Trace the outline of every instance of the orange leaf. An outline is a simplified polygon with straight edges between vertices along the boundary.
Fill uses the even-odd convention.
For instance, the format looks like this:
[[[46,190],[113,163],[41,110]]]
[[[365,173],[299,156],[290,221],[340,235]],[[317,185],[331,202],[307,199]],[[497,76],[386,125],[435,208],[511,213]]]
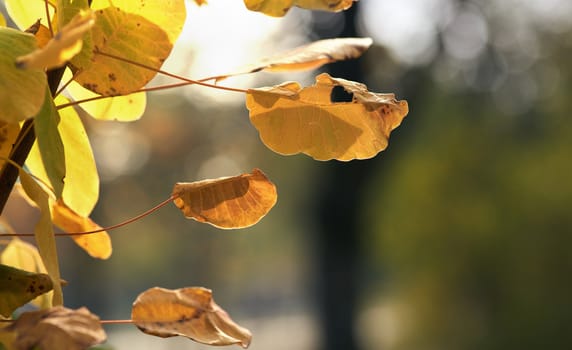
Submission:
[[[147,290],[139,295],[133,305],[131,318],[136,326],[145,333],[161,337],[183,336],[198,342],[211,345],[226,345],[239,344],[245,348],[249,346],[252,336],[249,330],[242,327],[235,323],[223,309],[214,302],[211,290],[199,287],[193,287],[171,290],[156,287]]]
[[[80,216],[59,199],[58,201],[53,203],[52,208],[52,222],[66,232],[70,233],[75,232],[87,232],[101,229],[101,227],[95,223],[89,218]],[[75,242],[78,245],[94,258],[105,259],[109,258],[112,252],[111,240],[107,232],[104,231],[85,235],[74,235],[70,236]]]
[[[174,202],[177,207],[182,210],[185,216],[200,222],[207,223],[219,228],[228,229],[242,228],[252,226],[268,213],[271,208],[275,205],[277,198],[276,188],[261,170],[255,169],[250,173],[229,177],[206,180],[189,183],[176,183],[173,189]]]
[[[350,8],[355,0],[243,0],[248,10],[261,12],[269,16],[280,17],[284,16],[292,6],[300,7],[305,9],[329,11],[332,12],[338,12]]]
[[[257,129],[264,144],[277,153],[285,155],[304,153],[318,160],[326,160],[335,159],[343,161],[371,158],[387,147],[390,132],[399,125],[408,112],[407,102],[396,100],[394,94],[386,94],[369,92],[366,86],[360,83],[332,77],[325,73],[316,77],[316,85],[302,89],[298,83],[289,82],[276,86],[248,90],[246,104],[250,112],[250,120]],[[336,102],[335,92],[341,92],[348,98],[348,102]]]
[[[236,72],[216,77],[217,81],[233,76],[261,71],[268,71],[275,72],[316,69],[325,64],[340,61],[352,59],[359,57],[372,45],[372,38],[335,38],[316,41],[293,49],[269,58],[263,59]]]

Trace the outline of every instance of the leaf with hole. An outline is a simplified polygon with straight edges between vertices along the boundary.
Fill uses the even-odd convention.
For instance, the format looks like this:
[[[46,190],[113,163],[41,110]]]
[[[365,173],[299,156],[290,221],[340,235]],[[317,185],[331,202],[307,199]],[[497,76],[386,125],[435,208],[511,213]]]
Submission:
[[[140,89],[152,79],[170,53],[174,43],[181,31],[186,17],[184,1],[180,0],[161,1],[157,0],[140,1],[118,0],[97,0],[92,2],[92,7],[96,15],[96,22],[91,32],[93,47],[85,49],[71,60],[71,67],[77,82],[88,89],[96,93],[107,96],[125,95]],[[105,54],[114,55],[133,62],[127,62],[107,56]],[[142,64],[153,69],[139,67],[134,62]]]
[[[277,17],[282,17],[294,6],[311,10],[319,10],[333,12],[337,12],[345,10],[351,7],[356,0],[244,0],[245,5],[249,10],[254,11],[261,12],[267,15]]]
[[[243,174],[236,176],[205,180],[189,183],[176,183],[171,194],[175,197],[174,203],[184,213],[185,217],[201,222],[210,224],[216,227],[226,229],[233,229],[249,227],[255,224],[268,213],[277,201],[277,193],[274,185],[261,170],[255,169],[250,173]]]
[[[99,318],[84,307],[74,310],[59,306],[53,308],[36,311],[22,313],[11,325],[1,330],[3,332],[8,332],[12,334],[11,343],[7,345],[9,349],[25,350],[40,349],[55,349],[78,350],[85,350],[94,345],[102,343],[106,340],[106,335],[100,323]]]
[[[229,345],[238,344],[245,348],[249,346],[252,336],[249,330],[237,325],[224,310],[214,302],[211,290],[199,287],[192,287],[173,290],[156,287],[147,290],[139,295],[133,305],[131,318],[137,327],[142,331],[148,334],[161,337],[184,336],[198,342],[210,345]]]
[[[45,99],[44,98],[47,87],[47,81],[45,73],[41,69],[26,70],[22,70],[16,67],[15,62],[17,57],[28,54],[36,49],[36,40],[33,35],[21,32],[10,28],[0,27],[0,76],[0,116],[0,120],[9,123],[16,123],[32,117],[38,113]]]
[[[82,37],[95,24],[93,12],[82,12],[78,14],[67,24],[44,46],[26,55],[17,58],[16,63],[19,68],[26,69],[31,69],[35,68],[44,69],[50,69],[62,66],[75,55],[80,52],[83,42]]]
[[[13,312],[19,307],[29,302],[40,295],[46,293],[52,289],[52,282],[50,278],[47,274],[39,273],[34,273],[6,265],[0,264],[0,315],[6,317],[10,317]]]
[[[327,160],[334,159],[343,161],[371,158],[387,147],[390,133],[399,125],[408,112],[407,101],[398,101],[393,94],[374,93],[368,91],[366,86],[360,83],[332,77],[324,73],[316,77],[316,85],[302,89],[298,83],[288,82],[277,86],[251,89],[247,91],[246,105],[250,112],[251,123],[256,127],[264,144],[277,153],[285,155],[304,153],[318,160]]]

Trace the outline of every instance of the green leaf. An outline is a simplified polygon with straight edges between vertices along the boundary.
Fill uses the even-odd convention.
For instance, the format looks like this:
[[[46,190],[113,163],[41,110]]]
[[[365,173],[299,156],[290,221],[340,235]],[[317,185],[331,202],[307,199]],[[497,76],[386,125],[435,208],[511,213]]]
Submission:
[[[0,27],[0,120],[10,123],[16,123],[32,117],[40,111],[46,93],[47,83],[46,75],[43,71],[38,69],[22,70],[16,67],[15,62],[17,57],[28,54],[36,49],[36,41],[33,35],[21,32],[10,28]]]
[[[57,111],[54,102],[48,89],[44,103],[39,113],[35,118],[35,129],[39,151],[48,177],[55,193],[58,199],[62,196],[64,185],[64,178],[66,173],[66,169],[64,147],[58,128],[60,117]]]
[[[57,250],[50,211],[49,199],[48,195],[41,187],[28,173],[19,168],[20,181],[24,190],[27,195],[39,208],[41,213],[40,218],[34,229],[36,242],[40,255],[48,273],[52,280],[54,292],[52,301],[54,305],[63,305],[63,297],[62,293]]]
[[[19,307],[27,303],[38,296],[52,290],[52,282],[49,275],[41,273],[34,273],[12,267],[6,265],[0,264],[0,315],[6,317],[10,317],[13,312]]]
[[[65,163],[65,184],[62,195],[63,201],[71,208],[80,215],[86,217],[89,215],[97,202],[99,193],[99,179],[95,162],[90,143],[86,132],[82,122],[75,109],[71,107],[59,110],[60,120],[58,127],[59,134],[64,145]],[[32,148],[26,161],[26,164],[31,173],[43,181],[49,181],[38,147],[37,141]],[[62,95],[58,95],[54,102],[58,104],[64,104],[70,101]]]

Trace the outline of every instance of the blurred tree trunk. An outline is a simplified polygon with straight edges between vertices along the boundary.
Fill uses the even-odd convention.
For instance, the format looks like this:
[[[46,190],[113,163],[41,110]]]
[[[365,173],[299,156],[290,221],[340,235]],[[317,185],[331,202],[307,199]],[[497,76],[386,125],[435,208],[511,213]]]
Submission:
[[[316,196],[318,225],[316,245],[318,250],[317,260],[318,266],[318,298],[322,329],[322,349],[327,350],[357,350],[358,346],[354,332],[359,279],[360,233],[358,217],[362,193],[373,164],[367,161],[359,161],[345,162],[331,161],[320,164],[320,169],[317,175],[320,181]],[[356,81],[364,81],[364,75],[359,61],[352,60],[338,63],[327,66],[327,72],[334,76]],[[334,16],[344,16],[344,29],[337,37],[357,37],[355,24],[358,2],[350,9]],[[318,28],[316,33],[323,38],[328,37],[328,33],[320,33]]]

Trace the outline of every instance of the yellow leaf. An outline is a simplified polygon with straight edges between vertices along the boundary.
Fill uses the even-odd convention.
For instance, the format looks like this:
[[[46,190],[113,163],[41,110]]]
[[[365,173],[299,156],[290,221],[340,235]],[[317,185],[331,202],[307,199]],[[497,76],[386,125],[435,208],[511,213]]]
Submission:
[[[102,120],[115,120],[125,122],[138,120],[143,115],[146,105],[146,92],[140,92],[127,95],[108,97],[88,102],[83,102],[78,105],[95,119]],[[81,101],[100,96],[100,95],[86,89],[73,80],[65,89],[75,101]],[[71,72],[67,69],[62,81],[68,81],[71,77]]]
[[[325,73],[316,77],[316,85],[302,89],[298,83],[290,82],[276,86],[248,90],[246,104],[250,112],[250,120],[257,129],[264,144],[277,153],[285,155],[304,153],[318,160],[326,160],[335,159],[343,161],[371,158],[387,147],[390,132],[399,125],[408,112],[407,101],[398,101],[393,94],[386,94],[369,92],[366,86],[360,83],[332,77]],[[335,88],[351,97],[351,102],[332,102],[332,96]]]
[[[316,41],[296,48],[272,57],[263,59],[261,61],[246,67],[237,72],[219,76],[218,75],[217,80],[221,80],[231,76],[262,71],[262,70],[276,72],[315,69],[325,64],[345,60],[357,58],[371,46],[372,42],[372,38],[337,38]]]
[[[50,349],[83,350],[105,341],[106,335],[97,316],[91,313],[84,307],[76,310],[72,310],[59,306],[53,308],[30,312],[22,313],[18,319],[14,321],[11,325],[3,329],[2,332],[14,333],[13,342],[7,346],[12,349]]]
[[[174,203],[184,214],[187,218],[191,218],[197,221],[210,224],[216,227],[226,229],[232,229],[248,227],[255,224],[270,211],[277,201],[277,195],[275,186],[260,169],[255,169],[250,173],[244,174],[232,177],[226,177],[189,183],[176,183],[173,189]]]
[[[77,214],[61,201],[53,202],[52,209],[53,223],[64,231],[69,233],[78,232],[88,232],[102,229],[101,227],[88,218]],[[85,235],[76,235],[70,236],[74,241],[92,257],[102,259],[108,259],[112,252],[111,240],[107,232],[104,231]]]
[[[9,16],[21,30],[25,30],[32,26],[39,18],[42,24],[47,25],[46,9],[45,0],[28,0],[24,1],[20,0],[5,0],[6,9]],[[49,12],[51,18],[53,18],[56,0],[49,0],[48,12]]]
[[[293,5],[301,8],[313,10],[320,10],[334,12],[338,12],[350,8],[355,0],[243,0],[247,8],[252,11],[258,11],[270,16],[281,17],[285,15]]]
[[[61,282],[59,268],[57,249],[51,220],[49,200],[48,195],[35,181],[30,175],[21,169],[19,169],[20,181],[24,190],[27,195],[39,208],[41,213],[40,218],[34,229],[36,242],[40,255],[48,273],[52,280],[54,292],[52,301],[53,305],[59,305],[63,304],[63,296],[61,288]]]
[[[9,266],[0,264],[0,315],[4,317],[10,317],[13,312],[19,307],[27,303],[41,294],[46,293],[52,289],[52,282],[50,278],[47,274],[39,273],[33,273]]]
[[[140,1],[122,0],[94,0],[91,5],[96,14],[96,23],[92,30],[92,37],[93,47],[97,49],[95,54],[92,49],[84,50],[71,61],[71,67],[75,74],[75,80],[88,89],[101,95],[112,96],[129,94],[141,88],[156,75],[156,71],[145,68],[104,55],[105,53],[119,56],[123,58],[143,64],[154,69],[159,69],[170,53],[174,43],[182,29],[186,17],[184,1],[180,0],[161,1],[157,0]]]
[[[0,25],[1,27],[5,27],[6,26],[6,22],[5,18],[1,12],[0,14]]]
[[[171,290],[156,287],[147,290],[139,295],[133,305],[131,318],[137,327],[145,333],[161,337],[184,336],[198,342],[210,345],[227,345],[238,344],[245,348],[249,346],[252,336],[249,330],[242,327],[235,323],[223,309],[214,302],[211,290],[199,287],[193,287]]]
[[[36,48],[36,40],[33,35],[9,28],[4,27],[0,27],[0,112],[0,120],[10,123],[16,123],[32,117],[38,113],[43,103],[47,84],[46,74],[41,70],[22,70],[17,68],[15,64],[16,57],[30,53]]]
[[[0,157],[8,158],[18,135],[20,130],[20,127],[18,123],[7,123],[0,120]],[[5,161],[0,159],[0,168],[2,167]]]
[[[45,273],[47,272],[36,247],[22,240],[15,237],[13,238],[0,255],[0,263],[34,273]],[[52,292],[47,294],[42,294],[32,301],[33,304],[42,308],[51,307]]]
[[[61,66],[77,54],[82,49],[82,39],[84,34],[93,27],[96,18],[92,12],[80,12],[53,37],[44,47],[24,56],[18,57],[16,62],[18,67],[26,69],[40,68],[43,69],[49,69]]]
[[[77,113],[73,108],[59,109],[60,121],[57,127],[64,147],[65,165],[65,173],[64,186],[62,196],[63,200],[70,208],[81,216],[88,217],[96,204],[98,200],[99,190],[99,179],[95,162],[90,143],[82,122]],[[48,183],[48,179],[38,149],[36,142],[31,150],[25,163],[32,173],[43,181]],[[64,104],[70,101],[59,94],[55,100],[55,104]]]

